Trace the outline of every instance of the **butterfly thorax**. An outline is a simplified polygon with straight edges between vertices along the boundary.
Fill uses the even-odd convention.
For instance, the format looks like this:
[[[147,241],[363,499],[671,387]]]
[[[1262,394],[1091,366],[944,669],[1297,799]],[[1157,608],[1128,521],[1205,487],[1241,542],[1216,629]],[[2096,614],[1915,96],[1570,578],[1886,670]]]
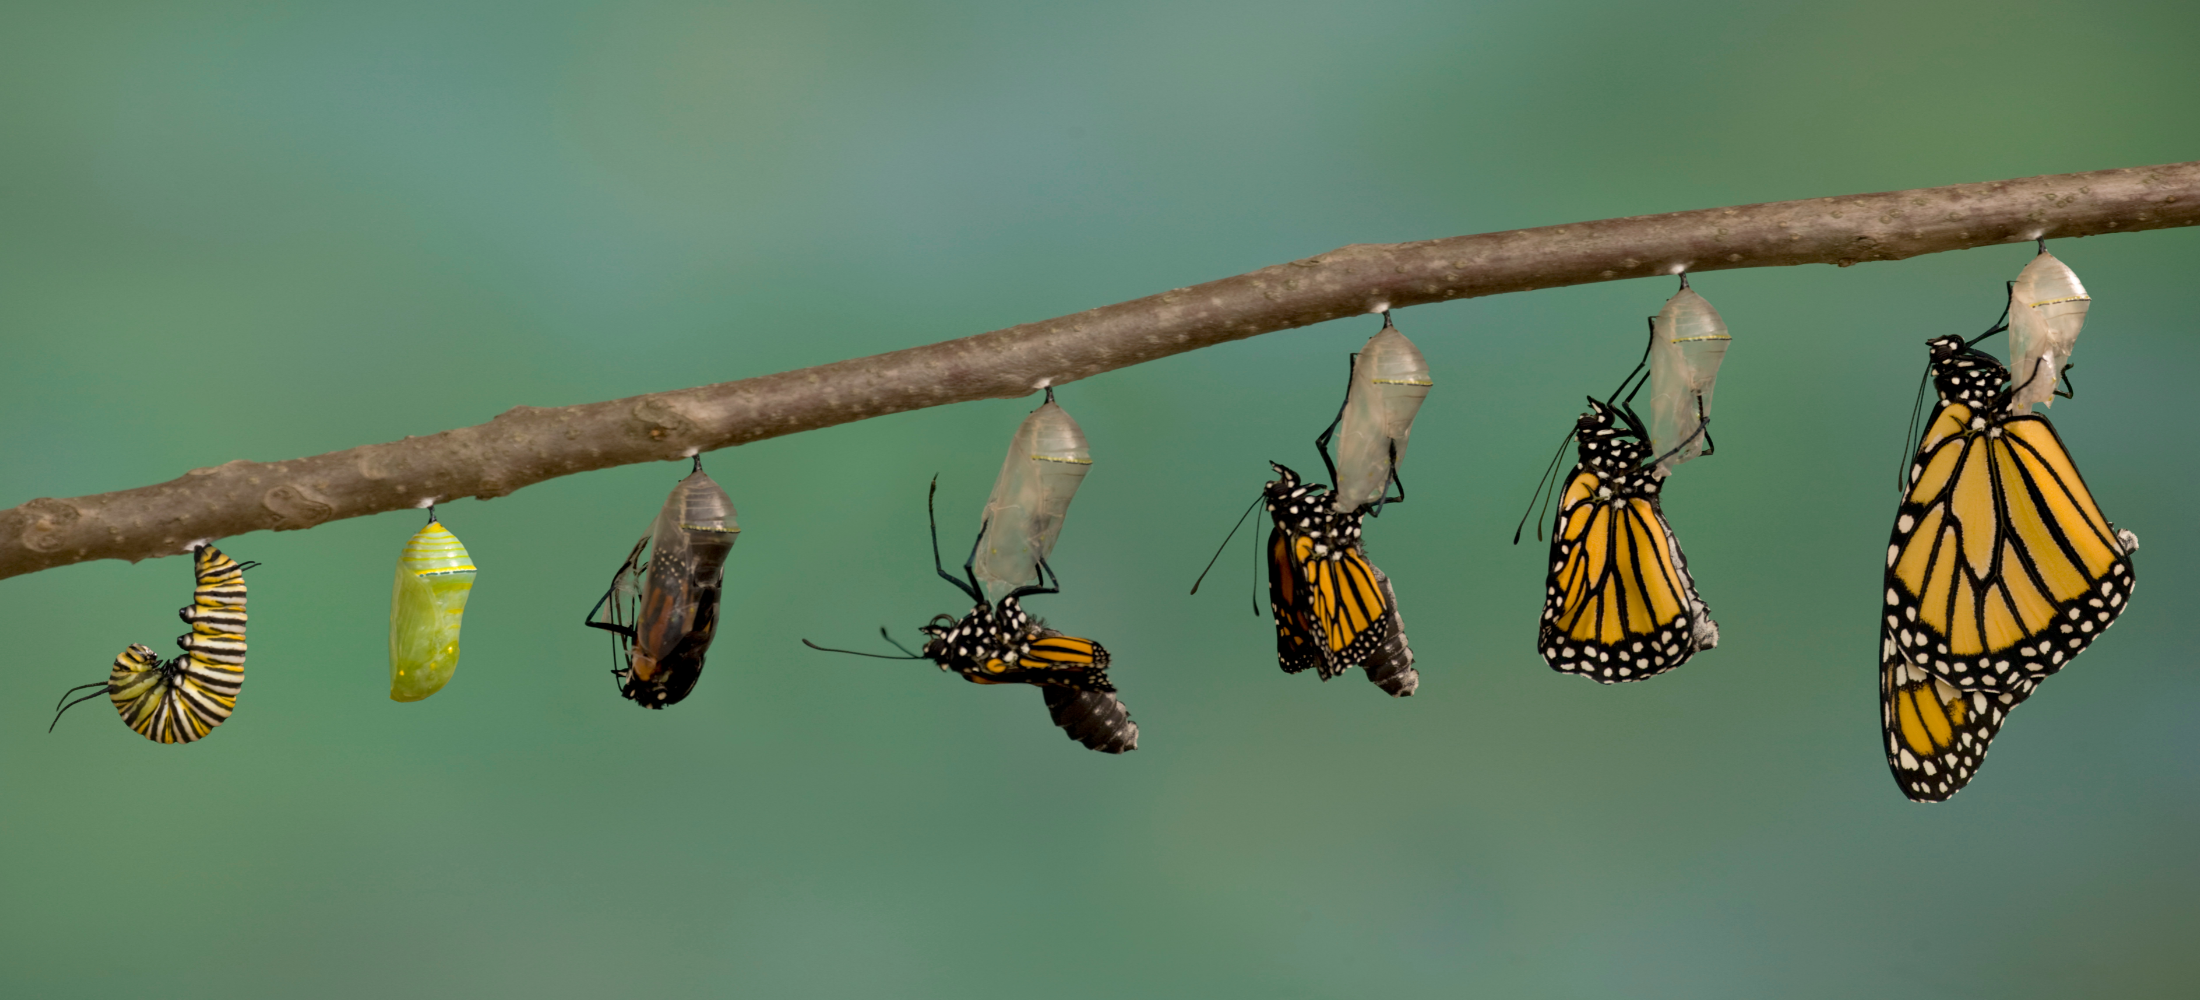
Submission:
[[[1945,402],[1962,404],[1977,412],[1991,412],[2000,400],[2009,378],[2008,370],[1992,356],[1970,348],[1961,338],[1948,336],[1927,341],[1931,352],[1931,370],[1938,396]]]
[[[1327,497],[1328,486],[1318,483],[1303,483],[1292,469],[1271,462],[1280,477],[1264,487],[1264,506],[1279,529],[1309,547],[1308,557],[1341,560],[1344,554],[1360,544],[1362,514],[1337,512]]]
[[[1001,668],[988,669],[988,665],[997,663],[1014,669],[1028,652],[1039,630],[1036,621],[1019,607],[1016,597],[1002,599],[998,608],[981,602],[960,620],[951,620],[943,614],[920,630],[931,637],[922,654],[937,663],[942,670],[952,670],[974,681],[1002,672]]]
[[[1599,483],[1596,497],[1600,502],[1640,497],[1655,497],[1659,490],[1659,482],[1652,469],[1644,466],[1650,448],[1633,429],[1617,426],[1613,408],[1591,399],[1591,410],[1578,418],[1575,436],[1580,451],[1576,472],[1587,471],[1596,475]]]

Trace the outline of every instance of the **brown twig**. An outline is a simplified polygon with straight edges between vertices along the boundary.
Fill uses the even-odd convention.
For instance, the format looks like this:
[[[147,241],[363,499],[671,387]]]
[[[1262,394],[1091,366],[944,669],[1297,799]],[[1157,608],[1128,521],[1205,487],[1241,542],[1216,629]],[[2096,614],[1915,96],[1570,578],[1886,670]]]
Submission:
[[[138,559],[181,553],[191,541],[269,529],[290,530],[465,496],[493,498],[553,477],[694,453],[909,410],[977,399],[1010,397],[1202,347],[1385,308],[1658,274],[1817,263],[1848,265],[1986,245],[2200,224],[2200,161],[1904,191],[1680,212],[1389,245],[1355,245],[1254,272],[1079,313],[946,342],[744,380],[575,406],[514,408],[481,425],[282,462],[234,461],[156,485],[72,499],[35,499],[0,514],[0,578],[101,558]]]

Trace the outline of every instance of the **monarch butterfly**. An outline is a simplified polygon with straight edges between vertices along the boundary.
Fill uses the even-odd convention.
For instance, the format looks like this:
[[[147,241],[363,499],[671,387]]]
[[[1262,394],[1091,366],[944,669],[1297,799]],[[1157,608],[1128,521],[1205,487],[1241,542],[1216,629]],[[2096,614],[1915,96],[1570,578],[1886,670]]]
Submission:
[[[390,619],[391,698],[402,703],[423,700],[443,688],[452,677],[459,658],[460,626],[477,570],[463,544],[436,517],[431,506],[428,523],[408,540],[396,568]]]
[[[1288,674],[1312,669],[1324,681],[1360,665],[1370,681],[1394,697],[1412,696],[1420,683],[1390,580],[1368,560],[1362,540],[1363,519],[1406,497],[1398,471],[1416,413],[1432,385],[1425,356],[1395,328],[1386,309],[1382,327],[1352,359],[1346,397],[1335,420],[1314,441],[1338,490],[1319,483],[1303,483],[1294,470],[1271,461],[1278,478],[1267,483],[1255,504],[1266,508],[1273,525],[1266,549],[1272,617],[1276,625],[1278,665]],[[1329,448],[1334,438],[1338,446],[1335,459]],[[1386,495],[1393,484],[1398,486],[1397,496]]]
[[[803,641],[813,649],[888,659],[927,659],[975,684],[1021,683],[1039,687],[1054,723],[1086,747],[1109,754],[1136,750],[1139,730],[1118,698],[1106,671],[1112,658],[1095,640],[1071,636],[1050,628],[1021,608],[1021,597],[1058,592],[1058,581],[1047,583],[1052,571],[1041,558],[1033,569],[1039,581],[1015,588],[997,602],[988,602],[973,566],[978,556],[976,544],[960,578],[946,572],[940,561],[936,521],[931,530],[936,573],[970,597],[976,605],[960,619],[942,613],[920,629],[929,639],[920,653],[891,656],[834,649]],[[894,643],[882,627],[881,634]]]
[[[1280,667],[1289,674],[1312,668],[1325,681],[1354,665],[1363,666],[1369,679],[1392,696],[1411,696],[1419,680],[1389,579],[1368,560],[1360,539],[1366,505],[1349,512],[1337,512],[1324,484],[1302,483],[1293,469],[1271,462],[1279,478],[1266,484],[1261,500],[1274,523],[1267,547],[1271,609],[1278,630],[1277,649]]]
[[[1630,408],[1592,398],[1569,438],[1578,444],[1579,460],[1558,495],[1538,650],[1553,669],[1607,683],[1638,681],[1678,667],[1699,651],[1716,646],[1719,632],[1695,587],[1679,543],[1663,515],[1656,464],[1643,465],[1650,456],[1649,435]]]
[[[2127,607],[2134,583],[2135,536],[2105,520],[2049,420],[2014,405],[2009,373],[1996,359],[1952,335],[1927,341],[1938,399],[1909,467],[1886,558],[1881,660],[1882,721],[1889,766],[1909,799],[1943,801],[1970,781],[2007,712],[2083,650]]]
[[[698,455],[689,474],[674,488],[647,533],[634,547],[583,624],[615,633],[614,672],[622,696],[646,708],[661,709],[687,698],[699,678],[718,619],[724,564],[740,532],[730,498],[702,469]],[[609,607],[610,621],[597,621],[597,613]]]
[[[65,693],[54,722],[70,707],[103,694],[110,698],[125,724],[140,735],[160,743],[188,743],[202,738],[231,715],[242,685],[246,650],[246,589],[243,573],[259,563],[238,563],[208,544],[199,546],[194,555],[194,603],[179,609],[179,616],[192,628],[176,640],[183,653],[163,663],[149,647],[134,643],[116,658],[107,680],[79,686]],[[89,688],[98,689],[69,702],[69,696]]]

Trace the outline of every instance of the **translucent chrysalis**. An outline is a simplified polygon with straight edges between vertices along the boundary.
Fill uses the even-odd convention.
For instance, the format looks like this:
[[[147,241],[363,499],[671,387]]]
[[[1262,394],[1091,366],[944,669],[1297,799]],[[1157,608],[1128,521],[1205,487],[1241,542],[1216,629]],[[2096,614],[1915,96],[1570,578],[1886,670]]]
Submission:
[[[733,505],[725,492],[703,470],[698,456],[691,471],[670,494],[646,535],[635,545],[585,624],[613,632],[619,637],[614,674],[620,681],[622,695],[646,708],[660,709],[685,699],[698,679],[717,624],[724,564],[740,532]],[[597,621],[596,612],[609,607],[610,621]]]
[[[1654,472],[1660,478],[1670,474],[1672,468],[1705,452],[1706,436],[1698,431],[1711,413],[1714,385],[1720,365],[1731,338],[1723,321],[1711,304],[1687,286],[1684,275],[1682,289],[1671,297],[1653,320],[1649,360],[1651,397],[1647,405],[1651,453],[1663,457]]]
[[[1334,510],[1348,513],[1377,503],[1389,487],[1397,464],[1404,458],[1414,417],[1433,384],[1426,359],[1412,342],[1393,327],[1389,314],[1384,312],[1384,325],[1355,356],[1348,392],[1335,435]]]
[[[1088,445],[1079,425],[1056,403],[1050,388],[1044,403],[1027,417],[1015,432],[1001,470],[985,506],[973,571],[990,601],[1011,591],[1039,581],[1038,564],[1051,553],[1069,506],[1092,462]]]
[[[477,569],[460,540],[434,517],[432,507],[429,522],[409,539],[397,563],[390,615],[390,698],[400,702],[420,701],[442,689],[451,679],[460,656],[460,627]]]
[[[2052,406],[2054,390],[2088,313],[2090,299],[2074,271],[2042,248],[2011,285],[2008,321],[2012,382],[2018,385],[2010,404],[2015,411],[2027,410],[2032,402]]]

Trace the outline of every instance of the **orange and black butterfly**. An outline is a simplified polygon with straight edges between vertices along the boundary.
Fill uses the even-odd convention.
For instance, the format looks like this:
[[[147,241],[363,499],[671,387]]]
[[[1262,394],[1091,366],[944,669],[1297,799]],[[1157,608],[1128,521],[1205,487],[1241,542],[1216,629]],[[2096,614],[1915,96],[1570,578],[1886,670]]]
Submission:
[[[1944,801],[1973,778],[2005,716],[2116,621],[2133,594],[2135,535],[2115,529],[2101,512],[2048,418],[2012,405],[2008,372],[1999,361],[1952,335],[1927,341],[1938,398],[1909,467],[1886,558],[1881,630],[1881,712],[1887,762],[1907,797],[1921,801]]]
[[[1579,460],[1559,490],[1538,648],[1551,668],[1606,683],[1638,681],[1678,667],[1699,651],[1717,645],[1718,630],[1696,589],[1679,543],[1661,511],[1660,480],[1650,459],[1649,436],[1629,408],[1591,398],[1570,439],[1578,445]]]
[[[1323,681],[1361,665],[1371,680],[1393,696],[1411,696],[1419,680],[1389,579],[1369,561],[1362,544],[1361,525],[1368,508],[1345,512],[1335,510],[1326,484],[1303,483],[1291,468],[1271,463],[1279,478],[1265,485],[1262,501],[1274,524],[1266,549],[1272,614],[1276,625],[1279,666],[1289,674],[1312,668]]]
[[[201,545],[194,554],[194,601],[178,611],[191,630],[176,639],[183,653],[164,662],[146,645],[132,644],[116,658],[107,680],[79,686],[65,693],[54,722],[73,705],[104,695],[110,698],[125,724],[147,739],[162,743],[187,743],[203,738],[232,715],[244,676],[247,616],[244,572],[258,563],[238,563],[211,545]],[[71,702],[68,696],[88,688],[95,689]]]
[[[909,653],[882,628],[880,633],[906,654],[898,657],[823,647],[804,641],[810,648],[890,659],[925,659],[976,684],[1025,684],[1039,687],[1054,723],[1085,746],[1108,754],[1136,750],[1139,732],[1107,674],[1111,655],[1097,641],[1063,634],[1021,609],[1021,597],[1059,592],[1058,581],[1048,583],[1053,571],[1042,558],[1037,565],[1039,583],[1015,588],[996,603],[987,602],[974,570],[976,547],[960,578],[946,572],[940,561],[935,520],[932,531],[935,571],[977,603],[960,620],[942,613],[920,629],[929,639],[920,653]]]

